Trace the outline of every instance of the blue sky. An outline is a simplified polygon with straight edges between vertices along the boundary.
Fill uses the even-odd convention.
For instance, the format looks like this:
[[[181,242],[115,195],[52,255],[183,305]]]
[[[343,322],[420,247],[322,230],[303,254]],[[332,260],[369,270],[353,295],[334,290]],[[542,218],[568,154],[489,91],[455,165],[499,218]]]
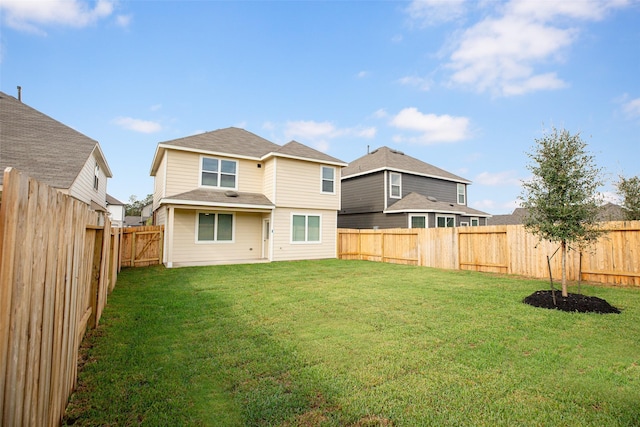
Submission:
[[[380,146],[389,146],[473,181],[468,193],[469,206],[494,214],[509,213],[517,206],[521,180],[529,178],[527,154],[541,136],[553,126],[581,134],[598,165],[606,171],[603,191],[609,199],[616,199],[613,183],[619,175],[640,176],[640,4],[637,0],[513,1],[464,0],[392,1],[168,1],[0,0],[0,90],[16,97],[19,84],[25,103],[99,141],[114,175],[108,185],[108,193],[123,201],[153,192],[153,179],[148,174],[157,143],[230,126],[241,127],[279,144],[295,140],[349,162]]]

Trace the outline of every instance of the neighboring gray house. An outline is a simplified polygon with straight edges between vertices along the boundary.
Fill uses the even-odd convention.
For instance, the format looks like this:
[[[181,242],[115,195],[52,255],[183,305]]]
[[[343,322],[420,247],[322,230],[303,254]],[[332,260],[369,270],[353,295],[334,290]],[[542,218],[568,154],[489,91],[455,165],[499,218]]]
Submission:
[[[111,178],[112,174],[98,142],[36,110],[28,106],[17,99],[0,91],[0,193],[2,189],[4,168],[12,167],[60,191],[86,203],[94,210],[107,212],[106,198],[107,178]]]
[[[499,215],[493,215],[487,225],[516,225],[523,224],[528,210],[524,208],[516,208],[511,214]],[[611,203],[607,203],[601,206],[598,213],[598,221],[604,222],[613,221],[625,221],[623,209],[621,206]]]
[[[350,163],[347,167],[342,169],[342,205],[338,217],[338,227],[362,229],[379,228],[425,228],[487,225],[487,219],[491,215],[467,206],[467,191],[470,181],[388,147],[382,147]]]

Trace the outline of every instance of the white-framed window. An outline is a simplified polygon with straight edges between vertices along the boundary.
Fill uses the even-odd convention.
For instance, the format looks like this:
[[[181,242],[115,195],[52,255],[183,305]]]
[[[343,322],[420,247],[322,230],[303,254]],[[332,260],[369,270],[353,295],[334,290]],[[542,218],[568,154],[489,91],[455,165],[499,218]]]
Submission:
[[[442,228],[449,227],[455,227],[455,216],[449,215],[436,215],[436,227]]]
[[[427,219],[426,215],[410,215],[409,220],[409,227],[412,228],[427,228],[428,222],[427,224]]]
[[[93,186],[94,190],[98,191],[99,187],[99,178],[100,168],[98,163],[96,160],[94,170],[94,177]]]
[[[469,226],[469,222],[463,221],[460,222],[460,227],[465,227]]]
[[[334,167],[321,166],[321,193],[335,194],[335,179],[336,171]]]
[[[402,192],[402,175],[399,173],[390,172],[389,177],[390,198],[401,198]]]
[[[466,203],[466,188],[465,184],[458,183],[457,186],[457,203],[461,205],[465,205]]]
[[[292,214],[291,219],[291,243],[321,243],[321,216],[312,214]]]
[[[235,219],[233,213],[211,212],[197,212],[196,227],[196,242],[199,243],[222,242],[234,242],[234,227]]]
[[[470,218],[470,225],[473,226],[479,226],[479,218],[477,218],[473,217],[475,218]]]
[[[237,187],[237,161],[233,160],[228,160],[202,156],[200,164],[200,186],[206,186],[223,188],[236,189]]]

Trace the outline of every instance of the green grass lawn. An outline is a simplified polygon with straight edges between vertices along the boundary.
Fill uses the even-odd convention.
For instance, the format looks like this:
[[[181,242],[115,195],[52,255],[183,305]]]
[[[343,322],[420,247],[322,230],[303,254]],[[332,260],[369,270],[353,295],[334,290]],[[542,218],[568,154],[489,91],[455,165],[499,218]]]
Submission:
[[[495,275],[356,261],[329,260],[170,269],[159,267],[122,270],[99,327],[87,336],[86,363],[79,375],[79,387],[71,399],[65,422],[73,425],[322,426],[640,426],[640,289],[582,286],[583,294],[599,296],[622,310],[622,314],[581,314],[534,308],[520,301],[536,290],[548,288],[548,282]]]

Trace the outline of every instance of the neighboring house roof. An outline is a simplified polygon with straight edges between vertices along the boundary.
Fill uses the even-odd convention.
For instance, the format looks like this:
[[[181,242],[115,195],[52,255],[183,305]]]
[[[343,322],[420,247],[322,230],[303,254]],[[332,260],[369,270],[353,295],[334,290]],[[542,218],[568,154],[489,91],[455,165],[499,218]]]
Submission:
[[[276,144],[243,129],[231,127],[159,143],[151,166],[151,176],[155,175],[165,149],[174,149],[198,152],[205,154],[214,154],[240,158],[247,158],[261,160],[274,156],[290,157],[304,160],[333,163],[343,166],[347,166],[344,162],[292,140],[283,146]]]
[[[501,215],[494,215],[488,225],[516,225],[523,224],[528,211],[526,208],[516,208],[511,214]],[[624,214],[622,208],[618,205],[612,203],[608,203],[600,207],[597,219],[600,221],[620,221],[624,220]]]
[[[120,205],[124,206],[125,204],[112,196],[108,194],[106,194],[106,199],[107,205]]]
[[[225,191],[206,189],[197,189],[169,197],[163,200],[167,203],[203,206],[213,206],[222,207],[227,206],[237,208],[241,206],[245,206],[249,208],[273,209],[275,206],[265,195],[258,193],[237,192],[229,190]]]
[[[0,92],[0,172],[9,167],[13,167],[55,188],[66,189],[70,188],[90,156],[96,151],[102,170],[109,179],[112,175],[98,142],[36,110],[7,94]],[[4,178],[0,173],[0,185]]]
[[[343,179],[371,173],[384,170],[391,170],[401,172],[405,172],[457,182],[470,184],[470,181],[432,165],[410,156],[404,154],[403,152],[383,146],[362,157],[355,160],[342,170],[342,177]]]
[[[412,192],[397,202],[387,208],[384,213],[399,213],[422,212],[436,212],[452,214],[458,214],[468,216],[475,216],[490,217],[491,215],[486,213],[469,207],[465,205],[459,205],[452,203],[438,201],[434,199],[414,192]]]

